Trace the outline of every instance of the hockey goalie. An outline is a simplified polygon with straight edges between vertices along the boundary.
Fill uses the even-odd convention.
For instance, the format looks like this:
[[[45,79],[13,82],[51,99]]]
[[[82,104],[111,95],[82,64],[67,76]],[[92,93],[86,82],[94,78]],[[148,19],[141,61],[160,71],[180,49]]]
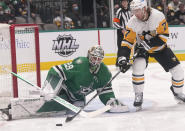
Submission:
[[[104,52],[101,46],[98,45],[91,47],[88,51],[87,57],[78,57],[71,62],[65,64],[53,66],[48,72],[46,79],[42,88],[40,92],[41,97],[37,98],[29,99],[14,98],[8,108],[4,109],[1,109],[2,117],[8,120],[14,119],[27,118],[35,116],[41,116],[45,114],[62,112],[64,114],[72,114],[73,112],[52,99],[56,96],[59,96],[61,98],[78,107],[83,107],[86,101],[86,96],[95,90],[98,92],[101,91],[99,98],[104,105],[111,105],[109,112],[126,112],[130,109],[116,98],[115,99],[115,95],[112,89],[111,83],[102,90],[102,89],[108,82],[112,77],[111,73],[106,65],[102,61],[104,57]]]

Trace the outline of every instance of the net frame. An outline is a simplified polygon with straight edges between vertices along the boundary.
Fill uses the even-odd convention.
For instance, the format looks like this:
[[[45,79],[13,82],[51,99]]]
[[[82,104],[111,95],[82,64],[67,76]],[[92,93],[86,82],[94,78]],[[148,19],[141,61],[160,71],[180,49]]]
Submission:
[[[34,27],[35,46],[35,52],[36,68],[37,86],[41,86],[40,69],[40,57],[39,40],[39,29],[37,25],[35,24],[12,24],[9,29],[10,29],[10,35],[11,51],[11,58],[12,72],[17,73],[17,69],[16,52],[16,47],[15,32],[15,28],[18,27]],[[19,97],[18,88],[18,81],[17,77],[13,76],[12,77],[13,93],[13,97],[15,98]]]

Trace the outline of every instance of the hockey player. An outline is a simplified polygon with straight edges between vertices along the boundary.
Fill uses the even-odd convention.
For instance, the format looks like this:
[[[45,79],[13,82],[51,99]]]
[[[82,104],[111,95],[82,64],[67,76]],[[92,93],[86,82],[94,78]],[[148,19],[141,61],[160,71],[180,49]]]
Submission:
[[[51,99],[56,95],[62,98],[76,106],[80,107],[84,106],[85,102],[85,97],[89,94],[95,90],[98,92],[104,87],[111,78],[111,73],[106,65],[102,61],[104,57],[104,52],[101,46],[97,45],[92,47],[88,51],[87,57],[79,57],[75,59],[71,62],[65,64],[53,66],[49,71],[46,78],[44,85],[42,89],[42,93],[43,99],[47,102],[43,102],[40,99],[32,100],[32,103],[28,102],[24,100],[23,103],[14,102],[12,103],[17,103],[12,106],[12,110],[18,110],[11,112],[20,113],[27,111],[33,110],[38,113],[45,112],[62,111],[67,109]],[[111,86],[111,83],[100,93],[99,97],[102,103],[106,105],[108,104],[113,107],[108,112],[128,112],[128,107],[115,98],[115,96]],[[21,111],[15,106],[21,105]],[[34,103],[37,103],[37,106],[34,106]],[[32,113],[26,113],[29,114],[34,114]],[[33,107],[36,108],[37,109],[33,109]],[[21,115],[24,116],[24,114]]]
[[[163,13],[153,8],[148,7],[146,0],[133,0],[130,5],[131,10],[133,14],[127,25],[127,30],[124,36],[122,43],[121,53],[118,59],[118,61],[120,68],[124,72],[128,70],[130,66],[128,60],[131,49],[135,42],[137,43],[135,48],[140,47],[144,47],[139,50],[146,50],[138,53],[138,55],[135,59],[133,65],[132,81],[134,89],[135,94],[135,98],[134,105],[137,109],[141,109],[143,101],[144,78],[144,71],[147,65],[148,55],[154,58],[163,67],[166,72],[170,72],[172,76],[172,84],[170,88],[175,98],[181,102],[185,102],[185,95],[183,94],[184,78],[184,72],[181,66],[179,61],[172,51],[167,45],[167,40],[169,36],[168,24]]]
[[[111,74],[107,67],[102,61],[104,57],[104,52],[101,46],[97,45],[98,46],[94,46],[88,50],[88,54],[87,57],[79,57],[73,60],[72,62],[61,65],[58,65],[51,68],[48,73],[43,89],[44,93],[43,95],[48,102],[44,104],[44,106],[38,111],[50,111],[47,109],[53,110],[57,110],[55,107],[50,105],[55,103],[49,101],[56,95],[57,95],[65,99],[73,104],[78,104],[75,106],[84,106],[85,102],[85,96],[86,96],[95,90],[100,91],[103,86],[107,84],[107,83],[111,78]],[[103,104],[113,104],[113,108],[109,111],[112,112],[120,112],[125,111],[125,105],[120,102],[116,99],[112,89],[111,84],[105,88],[102,92],[99,97]]]

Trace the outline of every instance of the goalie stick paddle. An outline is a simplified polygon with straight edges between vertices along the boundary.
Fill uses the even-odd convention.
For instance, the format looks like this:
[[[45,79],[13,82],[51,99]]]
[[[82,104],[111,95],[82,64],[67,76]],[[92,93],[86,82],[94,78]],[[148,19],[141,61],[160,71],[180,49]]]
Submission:
[[[69,109],[76,113],[78,113],[80,110],[80,108],[76,106],[61,98],[57,96],[56,96],[52,99],[55,101]],[[104,107],[94,111],[89,112],[81,111],[80,115],[84,117],[94,117],[107,111],[111,108],[108,104],[107,106],[104,106]],[[2,69],[5,70],[5,71],[10,73],[23,81],[35,88],[40,91],[41,91],[41,88],[36,85],[33,84],[27,80],[26,80],[19,75],[13,72],[12,72],[5,68]]]
[[[107,86],[108,85],[119,75],[121,71],[119,70],[108,82],[101,90],[101,91],[98,92],[85,104],[75,115],[71,116],[67,116],[66,120],[65,121],[66,123],[72,121],[77,115],[78,117],[78,113],[79,115],[85,107],[93,100],[104,90]]]
[[[82,111],[80,114],[81,116],[86,117],[94,117],[107,111],[111,109],[111,106],[109,105],[107,105],[97,110],[89,112]],[[79,112],[80,108],[75,106],[72,104],[61,98],[57,96],[55,96],[54,100],[60,104],[63,105],[74,112],[77,113]]]

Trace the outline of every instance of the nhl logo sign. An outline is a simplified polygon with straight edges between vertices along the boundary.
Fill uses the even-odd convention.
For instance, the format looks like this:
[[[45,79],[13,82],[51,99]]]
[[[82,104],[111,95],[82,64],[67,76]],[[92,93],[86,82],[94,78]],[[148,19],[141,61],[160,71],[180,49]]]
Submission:
[[[53,40],[54,44],[53,43],[52,50],[53,50],[61,56],[65,57],[70,56],[75,52],[76,52],[76,51],[79,47],[79,45],[76,45],[76,39],[75,39],[70,35],[59,35],[56,40]]]

